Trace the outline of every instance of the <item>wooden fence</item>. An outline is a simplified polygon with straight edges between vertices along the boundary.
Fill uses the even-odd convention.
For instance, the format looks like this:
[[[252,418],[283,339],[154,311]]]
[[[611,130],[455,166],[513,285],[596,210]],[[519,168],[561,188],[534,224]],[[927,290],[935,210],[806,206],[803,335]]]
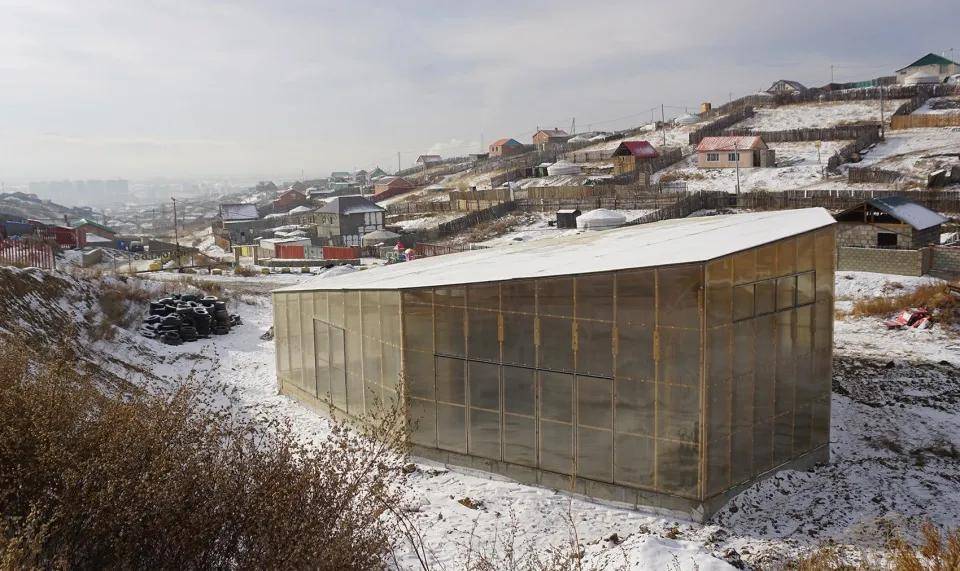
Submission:
[[[391,204],[387,206],[387,215],[391,216],[398,215],[434,213],[440,213],[453,211],[454,209],[450,202],[444,201],[418,201],[416,202],[402,202]]]
[[[52,246],[44,242],[6,239],[0,241],[0,264],[22,266],[38,267],[45,269],[55,269],[55,256]]]
[[[689,144],[696,145],[704,138],[710,136],[715,136],[728,127],[736,123],[744,120],[754,115],[754,111],[752,106],[747,106],[722,116],[692,132],[689,135]]]
[[[861,190],[846,189],[842,190],[788,190],[777,192],[757,192],[741,193],[736,203],[739,208],[759,210],[774,210],[819,207],[837,211],[853,207],[870,198],[878,198],[901,196],[937,212],[955,215],[960,214],[960,191],[912,191],[882,190]]]
[[[866,167],[850,167],[847,172],[848,176],[848,183],[875,183],[888,184],[895,183],[902,178],[902,174],[897,171]]]
[[[463,244],[449,245],[419,242],[414,248],[415,254],[415,258],[429,257],[457,253],[468,251],[489,248],[472,244]]]
[[[736,196],[725,192],[709,191],[701,191],[678,198],[673,204],[667,205],[637,219],[627,223],[627,225],[634,225],[645,224],[665,220],[685,217],[698,210],[727,208],[736,204]]]
[[[498,218],[517,208],[516,202],[511,201],[507,201],[466,215],[451,221],[439,224],[437,231],[437,237],[443,237],[455,234],[472,227],[482,222]]]
[[[871,124],[838,126],[827,128],[808,128],[774,131],[759,131],[748,129],[726,129],[721,132],[721,136],[760,136],[765,143],[855,140],[863,136],[869,136],[875,134],[879,137],[880,123],[869,123]]]
[[[890,126],[891,130],[918,128],[960,127],[960,113],[955,114],[930,114],[908,115],[897,115],[892,117]]]

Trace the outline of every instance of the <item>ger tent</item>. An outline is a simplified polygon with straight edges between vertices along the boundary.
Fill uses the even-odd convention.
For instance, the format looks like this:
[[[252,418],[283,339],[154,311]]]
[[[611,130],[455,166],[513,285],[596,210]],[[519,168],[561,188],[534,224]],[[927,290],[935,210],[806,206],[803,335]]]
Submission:
[[[588,212],[578,217],[577,222],[578,227],[585,229],[590,229],[595,230],[611,228],[622,226],[626,221],[626,216],[619,212],[606,209],[600,208]]]

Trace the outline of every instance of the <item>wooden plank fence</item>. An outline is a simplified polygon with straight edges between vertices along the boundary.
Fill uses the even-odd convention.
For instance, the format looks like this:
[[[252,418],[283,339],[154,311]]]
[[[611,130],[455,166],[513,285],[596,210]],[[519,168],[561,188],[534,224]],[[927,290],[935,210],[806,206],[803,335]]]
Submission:
[[[43,242],[7,239],[0,241],[0,264],[9,265],[37,267],[45,269],[55,269],[55,255],[51,245]]]
[[[414,248],[415,254],[415,258],[429,257],[457,253],[474,250],[487,249],[487,246],[481,246],[473,244],[460,244],[450,245],[419,242]]]
[[[723,115],[689,134],[689,144],[696,145],[704,138],[710,136],[715,136],[725,129],[736,123],[744,120],[754,115],[754,111],[752,106],[747,106],[725,115]]]
[[[895,183],[902,178],[902,174],[897,171],[867,167],[849,167],[848,172],[848,183],[873,183],[890,184]]]
[[[748,129],[726,129],[721,132],[721,136],[760,136],[765,143],[829,141],[854,140],[866,136],[879,136],[880,123],[869,123],[871,124],[838,126],[827,128],[808,128],[774,131],[759,131]]]
[[[516,202],[511,201],[507,201],[466,215],[451,221],[439,224],[437,231],[437,236],[442,237],[455,234],[484,222],[498,218],[517,208]]]
[[[776,210],[815,207],[821,207],[831,210],[838,211],[853,207],[870,198],[879,198],[895,196],[901,196],[935,211],[949,215],[960,215],[960,191],[909,191],[844,189],[842,190],[788,190],[777,192],[757,192],[741,193],[736,203],[739,208],[759,210]]]
[[[897,115],[892,117],[890,126],[891,130],[895,130],[917,128],[960,127],[960,112],[953,114],[930,114],[908,115]]]
[[[725,192],[709,191],[700,191],[681,197],[672,204],[660,208],[635,220],[628,222],[627,225],[640,225],[665,220],[685,217],[698,210],[727,208],[736,204],[736,196]]]

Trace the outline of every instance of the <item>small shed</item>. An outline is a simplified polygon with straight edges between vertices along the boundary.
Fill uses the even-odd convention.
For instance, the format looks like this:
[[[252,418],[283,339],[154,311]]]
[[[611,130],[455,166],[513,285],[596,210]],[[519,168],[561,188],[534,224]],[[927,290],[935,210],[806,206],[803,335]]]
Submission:
[[[659,154],[655,147],[646,140],[635,140],[621,142],[613,153],[612,158],[614,162],[614,174],[617,175],[628,173],[637,170],[637,163],[643,161],[657,158]]]
[[[871,198],[836,215],[836,219],[839,223],[837,239],[838,246],[898,249],[916,249],[933,244],[939,244],[942,225],[950,219],[921,205],[911,201],[901,195],[881,198]]]
[[[578,209],[561,209],[556,211],[556,227],[560,229],[573,229],[577,228],[577,218],[581,215],[581,211]]]

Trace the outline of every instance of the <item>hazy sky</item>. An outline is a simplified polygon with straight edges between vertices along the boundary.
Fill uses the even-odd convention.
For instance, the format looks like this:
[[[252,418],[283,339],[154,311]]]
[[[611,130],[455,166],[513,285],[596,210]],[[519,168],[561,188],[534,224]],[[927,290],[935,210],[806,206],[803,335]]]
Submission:
[[[641,0],[596,2],[434,2],[294,1],[252,2],[100,0],[0,0],[0,179],[8,182],[57,178],[267,176],[320,176],[327,172],[379,165],[393,171],[398,150],[406,167],[421,153],[463,154],[504,135],[527,142],[536,125],[567,128],[574,116],[579,130],[621,127],[650,120],[650,108],[665,103],[668,117],[707,100],[718,102],[763,88],[782,76],[817,86],[830,80],[830,64],[837,65],[837,81],[885,76],[932,50],[960,59],[960,0],[943,0],[655,2]]]

